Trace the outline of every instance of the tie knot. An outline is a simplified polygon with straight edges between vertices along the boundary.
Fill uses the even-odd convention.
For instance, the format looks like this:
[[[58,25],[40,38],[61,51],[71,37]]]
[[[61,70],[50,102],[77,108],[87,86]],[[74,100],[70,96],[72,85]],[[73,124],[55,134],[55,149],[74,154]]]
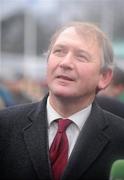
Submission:
[[[59,119],[58,122],[58,132],[62,133],[63,132],[67,129],[67,127],[73,122],[71,120],[67,119]]]

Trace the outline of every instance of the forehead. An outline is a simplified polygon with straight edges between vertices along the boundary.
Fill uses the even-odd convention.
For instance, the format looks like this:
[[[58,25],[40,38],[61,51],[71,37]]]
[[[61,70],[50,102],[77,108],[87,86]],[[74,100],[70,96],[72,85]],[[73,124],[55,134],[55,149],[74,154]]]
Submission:
[[[82,45],[84,48],[84,46],[91,49],[92,47],[93,49],[96,48],[100,47],[98,45],[98,41],[94,33],[91,33],[91,32],[87,30],[83,30],[77,29],[74,27],[69,27],[67,28],[60,33],[56,39],[54,44],[52,45],[55,46],[59,44],[63,44],[67,45],[68,44],[72,46],[74,45],[75,46],[82,48]]]

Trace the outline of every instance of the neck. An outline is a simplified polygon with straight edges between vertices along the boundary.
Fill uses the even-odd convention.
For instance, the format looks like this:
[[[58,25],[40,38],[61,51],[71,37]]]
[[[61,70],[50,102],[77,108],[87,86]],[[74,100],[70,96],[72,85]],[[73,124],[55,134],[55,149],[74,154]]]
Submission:
[[[92,103],[94,98],[93,97],[86,100],[82,98],[69,98],[57,97],[52,94],[49,95],[50,100],[49,98],[51,106],[55,109],[55,111],[59,113],[61,116],[66,118],[79,111],[87,107]]]

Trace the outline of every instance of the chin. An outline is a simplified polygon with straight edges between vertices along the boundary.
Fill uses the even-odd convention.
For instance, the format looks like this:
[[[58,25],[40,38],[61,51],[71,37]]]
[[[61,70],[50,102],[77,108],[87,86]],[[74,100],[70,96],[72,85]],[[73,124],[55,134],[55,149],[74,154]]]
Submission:
[[[59,92],[54,92],[54,95],[60,97],[67,97],[65,98],[70,97],[72,96],[73,97],[70,93]]]
[[[61,97],[65,98],[64,97],[68,98],[66,97],[71,97],[72,96],[73,98],[73,95],[69,92],[61,90],[55,90],[50,92],[52,92],[53,95],[54,93],[54,96]]]
[[[65,87],[59,86],[60,87],[56,86],[52,86],[51,88],[50,86],[50,90],[53,95],[54,93],[54,96],[66,98],[71,98],[75,96],[75,95],[76,94],[69,89],[73,89],[69,87]]]
[[[62,92],[53,92],[54,96],[57,96],[55,97],[67,100],[68,99],[69,100],[70,99],[74,99],[75,97],[75,95],[69,92],[64,92],[60,91]]]

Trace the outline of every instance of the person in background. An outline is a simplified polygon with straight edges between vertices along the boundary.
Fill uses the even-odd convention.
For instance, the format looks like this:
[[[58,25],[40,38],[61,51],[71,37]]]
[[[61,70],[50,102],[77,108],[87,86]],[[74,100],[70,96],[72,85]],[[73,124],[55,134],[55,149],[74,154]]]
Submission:
[[[2,97],[0,95],[0,109],[6,108],[5,107],[5,103]]]
[[[57,31],[52,38],[48,53],[47,74],[47,82],[49,90],[48,95],[44,97],[42,101],[10,108],[0,111],[0,162],[1,168],[0,179],[12,180],[67,180],[71,179],[76,180],[105,180],[109,179],[109,175],[112,164],[115,160],[124,158],[124,121],[123,119],[103,110],[96,102],[95,97],[98,92],[108,86],[112,78],[113,70],[113,52],[111,44],[108,38],[98,27],[90,23],[74,22],[68,24]]]
[[[100,92],[100,95],[112,97],[118,99],[123,102],[124,102],[123,99],[124,101],[123,97],[124,93],[124,70],[117,66],[115,66],[113,73],[113,77],[111,82],[109,86]]]
[[[21,73],[15,73],[13,78],[9,79],[6,80],[5,84],[6,86],[9,90],[11,94],[14,101],[14,105],[23,104],[32,102],[32,100],[30,96],[28,96],[26,87],[25,83],[26,79],[25,81],[25,76]]]
[[[124,92],[124,70],[123,70],[116,65],[114,68],[113,73],[113,77],[111,82],[108,87],[103,90],[99,92],[96,99],[99,105],[106,110],[119,116],[124,118],[124,102],[122,98],[121,98]]]
[[[115,98],[107,96],[99,95],[97,95],[96,98],[96,100],[101,107],[106,110],[110,112],[123,118],[124,118],[124,103]]]
[[[2,78],[0,78],[0,94],[1,104],[0,109],[2,109],[6,107],[8,107],[16,104],[15,103],[15,102],[12,95],[10,91],[5,84],[5,80]]]

